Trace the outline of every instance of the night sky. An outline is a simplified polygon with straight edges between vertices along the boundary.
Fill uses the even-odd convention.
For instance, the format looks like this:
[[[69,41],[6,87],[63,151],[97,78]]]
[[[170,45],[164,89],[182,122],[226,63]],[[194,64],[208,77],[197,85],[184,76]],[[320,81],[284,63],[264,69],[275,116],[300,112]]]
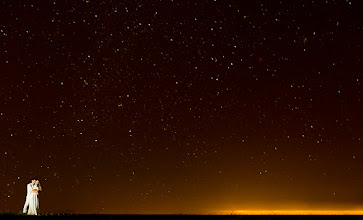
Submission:
[[[94,0],[50,1],[0,1],[0,211],[21,211],[25,201],[27,183],[34,177],[39,178],[44,191],[40,194],[40,212],[125,214],[132,213],[213,213],[217,210],[274,209],[312,208],[317,209],[348,209],[363,206],[363,139],[362,70],[363,8],[360,0],[268,1],[206,0],[197,1],[179,0],[98,1]]]

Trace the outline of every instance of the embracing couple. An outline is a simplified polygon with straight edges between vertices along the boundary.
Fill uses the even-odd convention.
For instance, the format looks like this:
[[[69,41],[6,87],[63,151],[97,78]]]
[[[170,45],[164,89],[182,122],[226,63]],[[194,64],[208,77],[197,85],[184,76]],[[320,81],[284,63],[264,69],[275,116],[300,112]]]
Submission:
[[[42,189],[42,188],[38,179],[34,178],[33,178],[31,182],[32,183],[27,184],[27,192],[26,201],[23,208],[23,213],[27,213],[29,215],[37,215],[39,212],[39,199],[38,197],[39,193]]]

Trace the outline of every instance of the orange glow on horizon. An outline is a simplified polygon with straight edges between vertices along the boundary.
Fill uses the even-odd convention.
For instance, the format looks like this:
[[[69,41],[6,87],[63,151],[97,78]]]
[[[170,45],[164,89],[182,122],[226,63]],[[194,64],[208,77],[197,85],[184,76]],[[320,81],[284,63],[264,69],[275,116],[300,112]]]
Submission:
[[[221,210],[216,212],[219,215],[270,215],[363,215],[363,210]]]

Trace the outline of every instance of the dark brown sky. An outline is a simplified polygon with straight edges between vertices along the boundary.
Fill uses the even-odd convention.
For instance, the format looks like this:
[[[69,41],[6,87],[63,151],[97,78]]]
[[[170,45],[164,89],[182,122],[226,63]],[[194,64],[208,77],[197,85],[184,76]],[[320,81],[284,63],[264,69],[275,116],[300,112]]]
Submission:
[[[39,178],[44,189],[40,197],[41,212],[108,213],[209,213],[213,210],[227,209],[312,207],[317,208],[350,208],[363,205],[362,144],[362,6],[359,0],[311,1],[253,1],[215,0],[191,1],[171,0],[149,1],[78,1],[23,2],[0,1],[0,192],[0,211],[20,211],[25,201],[26,185],[33,176]]]

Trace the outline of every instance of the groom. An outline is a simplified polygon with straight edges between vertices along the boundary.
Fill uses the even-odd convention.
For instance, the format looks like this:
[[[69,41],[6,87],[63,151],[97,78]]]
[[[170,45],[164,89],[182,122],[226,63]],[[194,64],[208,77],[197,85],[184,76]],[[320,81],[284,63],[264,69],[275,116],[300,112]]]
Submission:
[[[27,192],[26,201],[23,208],[23,213],[27,213],[27,210],[29,206],[29,199],[27,199],[31,196],[29,196],[32,191],[32,189],[34,185],[37,180],[38,179],[34,178],[31,181],[31,183],[28,183],[27,186]]]

